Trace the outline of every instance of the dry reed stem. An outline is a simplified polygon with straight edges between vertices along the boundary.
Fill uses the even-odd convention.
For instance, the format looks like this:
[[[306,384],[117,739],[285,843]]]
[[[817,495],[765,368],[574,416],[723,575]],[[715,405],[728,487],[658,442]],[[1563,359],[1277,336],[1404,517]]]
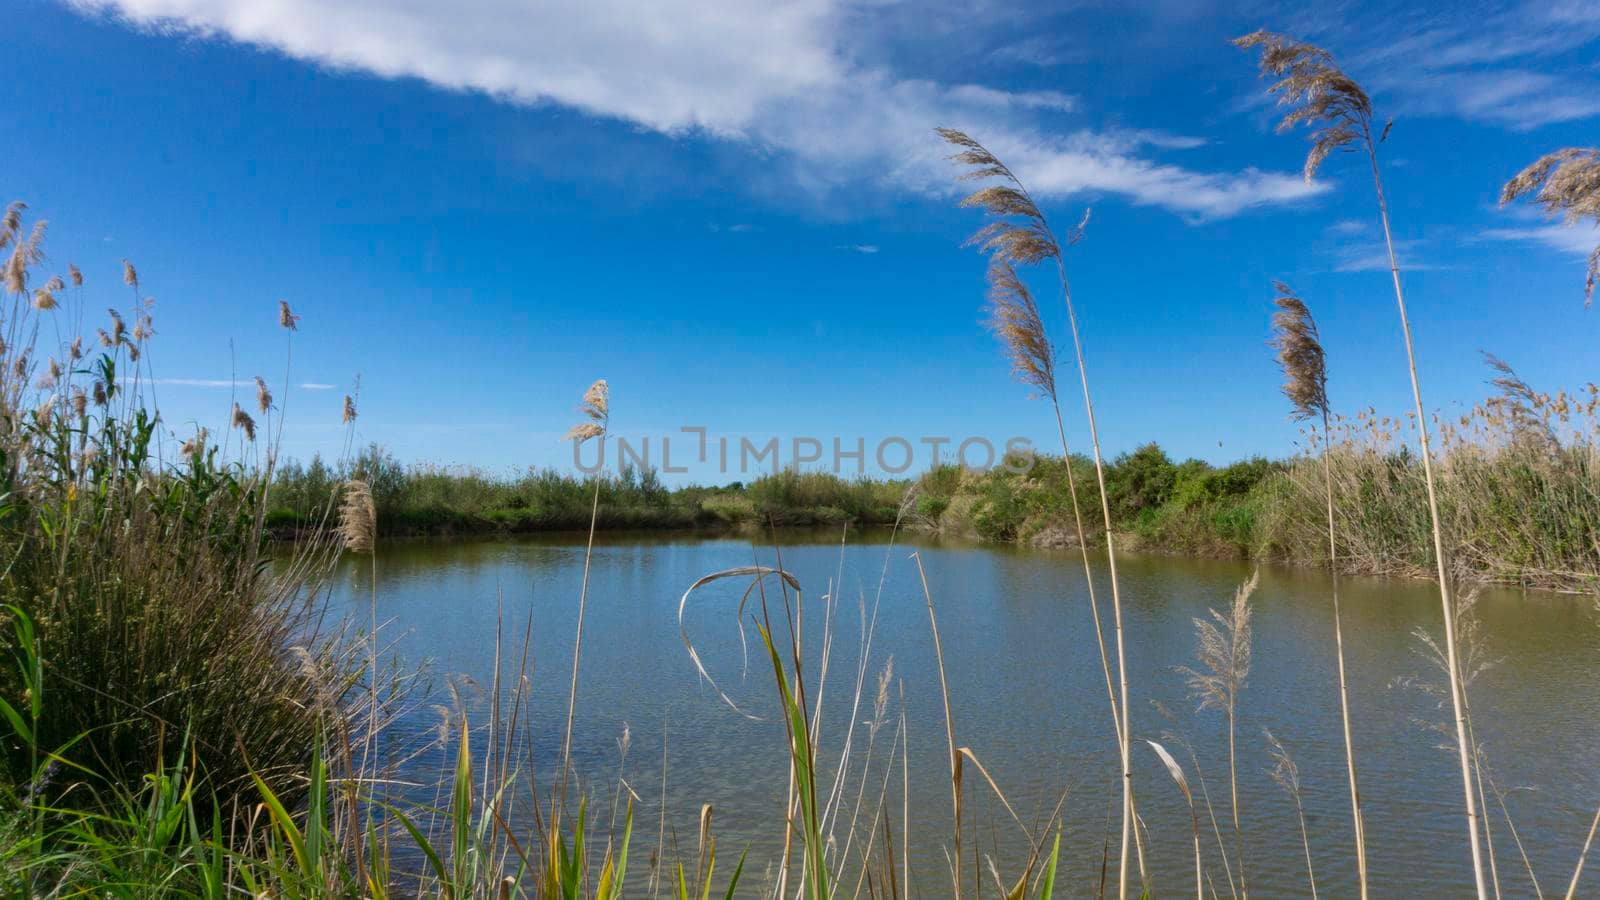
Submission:
[[[954,891],[953,897],[962,897],[961,882],[962,796],[962,758],[955,739],[948,684],[937,623],[931,593],[919,552],[912,552],[911,557],[916,563],[928,610],[936,655],[936,662],[939,673],[945,721],[951,785],[953,816],[953,859],[951,867]]]
[[[587,594],[598,515],[601,480],[596,477],[591,508],[591,516],[582,571],[567,714],[562,749],[561,777],[552,816],[552,828],[559,829],[566,796],[570,764],[571,744],[576,708],[576,697],[586,609]],[[604,460],[604,440],[609,421],[609,386],[603,378],[594,382],[585,392],[579,410],[591,419],[590,425],[597,429],[594,433],[570,437],[581,442],[596,436],[600,441],[600,459]]]
[[[1262,728],[1263,734],[1267,742],[1269,757],[1274,761],[1274,767],[1268,771],[1273,780],[1290,795],[1295,802],[1306,861],[1308,878],[1312,900],[1316,900],[1317,892],[1308,831],[1302,799],[1299,769],[1286,747],[1268,729]]]
[[[1365,92],[1335,65],[1330,54],[1321,48],[1261,30],[1234,42],[1243,49],[1261,48],[1260,75],[1278,79],[1269,90],[1280,94],[1279,103],[1292,108],[1280,124],[1280,130],[1303,124],[1313,127],[1313,148],[1305,160],[1308,180],[1331,150],[1355,145],[1366,152],[1374,184],[1406,352],[1428,502],[1444,626],[1461,777],[1476,891],[1479,900],[1488,900],[1479,834],[1480,824],[1466,727],[1464,689],[1457,662],[1454,610],[1449,584],[1449,566],[1444,547],[1426,411],[1421,394],[1415,355],[1376,148],[1390,128],[1374,139],[1371,103]]]
[[[1278,311],[1273,317],[1274,335],[1273,345],[1278,351],[1278,361],[1285,375],[1284,394],[1291,402],[1295,419],[1320,418],[1323,432],[1320,453],[1324,477],[1335,645],[1340,706],[1361,895],[1364,900],[1368,895],[1368,874],[1364,820],[1361,808],[1350,715],[1339,589],[1339,572],[1335,524],[1333,476],[1329,455],[1331,444],[1325,354],[1314,318],[1305,303],[1284,283],[1275,281]]]
[[[1053,259],[1066,308],[1085,405],[1103,517],[1112,594],[1120,689],[1121,721],[1118,737],[1123,780],[1122,840],[1119,861],[1119,899],[1127,900],[1129,838],[1135,842],[1142,880],[1147,881],[1142,844],[1134,826],[1129,707],[1125,645],[1113,530],[1099,437],[1075,309],[1060,242],[1042,212],[1015,173],[978,141],[958,130],[941,128],[935,130],[944,141],[962,149],[950,159],[971,168],[961,176],[962,180],[998,179],[1002,182],[978,190],[962,200],[961,206],[982,208],[994,219],[965,242],[1011,264],[1030,265]],[[1089,218],[1087,210],[1080,224],[1067,235],[1068,247],[1081,239]]]

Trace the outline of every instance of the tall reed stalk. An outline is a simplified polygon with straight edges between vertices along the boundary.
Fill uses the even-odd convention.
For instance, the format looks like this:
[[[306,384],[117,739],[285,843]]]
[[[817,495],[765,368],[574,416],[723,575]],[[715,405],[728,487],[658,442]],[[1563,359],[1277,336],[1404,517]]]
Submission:
[[[988,272],[989,290],[989,326],[999,340],[1012,366],[1013,376],[1020,382],[1033,388],[1050,401],[1062,450],[1076,539],[1080,552],[1088,597],[1116,741],[1121,748],[1122,720],[1105,640],[1086,535],[1077,494],[1076,479],[1056,388],[1055,373],[1056,354],[1031,292],[1008,260],[998,257],[991,258]],[[1145,873],[1142,839],[1136,830],[1134,836],[1142,881]]]
[[[1010,265],[1033,265],[1049,260],[1054,260],[1068,318],[1090,434],[1104,526],[1113,609],[1119,685],[1120,721],[1116,721],[1122,777],[1122,824],[1119,863],[1119,898],[1126,899],[1130,837],[1135,838],[1131,770],[1128,688],[1122,610],[1113,531],[1102,456],[1079,330],[1061,244],[1041,210],[1015,173],[980,143],[959,130],[941,128],[936,131],[945,141],[962,149],[951,159],[972,168],[961,176],[963,180],[996,179],[1000,182],[980,189],[961,200],[962,207],[982,207],[995,220],[974,234],[967,243]],[[1068,246],[1077,241],[1087,223],[1088,215],[1068,236]]]
[[[1274,345],[1278,352],[1278,361],[1285,377],[1283,392],[1290,401],[1295,419],[1320,419],[1322,428],[1319,452],[1324,478],[1328,539],[1328,559],[1332,588],[1332,605],[1340,707],[1361,897],[1368,897],[1368,874],[1364,823],[1361,807],[1353,745],[1340,605],[1339,569],[1335,523],[1334,484],[1330,455],[1332,437],[1326,375],[1325,355],[1315,321],[1309,309],[1286,284],[1276,282],[1278,312],[1273,315]]]
[[[567,715],[562,747],[560,780],[551,828],[559,828],[560,814],[566,798],[580,661],[583,638],[587,593],[598,513],[601,479],[596,475],[590,521],[582,571]],[[603,464],[606,435],[609,423],[609,384],[604,378],[594,382],[585,392],[578,410],[590,420],[571,427],[565,437],[581,444],[592,438],[597,439],[599,459]]]
[[[1213,708],[1223,711],[1227,721],[1231,800],[1231,807],[1235,836],[1235,857],[1238,864],[1240,896],[1248,897],[1239,800],[1236,758],[1236,731],[1239,696],[1249,675],[1252,656],[1252,609],[1250,601],[1259,581],[1259,572],[1255,572],[1237,591],[1227,614],[1210,609],[1211,620],[1195,618],[1194,623],[1198,642],[1197,657],[1203,669],[1180,667],[1178,671],[1186,677],[1193,696],[1199,700],[1199,709]]]
[[[1234,41],[1242,49],[1261,48],[1260,68],[1262,76],[1280,78],[1269,90],[1280,94],[1279,103],[1293,108],[1280,123],[1280,132],[1304,124],[1315,128],[1303,173],[1309,181],[1329,154],[1340,149],[1364,150],[1370,165],[1406,353],[1420,447],[1443,620],[1457,746],[1476,890],[1479,900],[1487,899],[1479,817],[1465,717],[1464,690],[1457,657],[1454,608],[1437,498],[1427,413],[1422,399],[1410,323],[1408,317],[1376,148],[1387,136],[1392,120],[1374,137],[1371,101],[1365,91],[1334,64],[1331,54],[1316,46],[1259,30]]]

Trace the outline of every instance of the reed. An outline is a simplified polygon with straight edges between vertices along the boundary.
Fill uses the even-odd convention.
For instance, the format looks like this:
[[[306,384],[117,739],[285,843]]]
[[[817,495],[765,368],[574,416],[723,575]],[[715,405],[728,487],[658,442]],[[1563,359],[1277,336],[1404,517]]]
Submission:
[[[1197,900],[1204,900],[1205,895],[1199,825],[1195,802],[1182,768],[1166,748],[1157,742],[1145,740],[1157,755],[1184,797],[1191,816],[1192,837],[1194,850]]]
[[[1600,148],[1567,148],[1543,156],[1517,174],[1503,186],[1500,198],[1501,206],[1526,198],[1544,207],[1549,214],[1561,216],[1569,227],[1587,218],[1600,224]],[[1585,307],[1591,306],[1597,282],[1600,278],[1600,243],[1587,258],[1587,276],[1585,288]]]
[[[577,705],[577,692],[589,579],[595,532],[595,524],[598,518],[600,487],[597,478],[591,505],[591,516],[582,572],[567,713],[562,746],[560,785],[557,791],[551,817],[553,822],[560,822],[565,805],[570,764],[572,734]],[[604,460],[604,443],[609,423],[609,383],[604,379],[598,379],[584,392],[578,411],[589,420],[572,426],[565,439],[582,443],[594,438],[599,441],[600,458]]]
[[[1310,842],[1301,792],[1301,785],[1299,769],[1286,747],[1267,729],[1263,728],[1263,735],[1267,744],[1269,757],[1275,765],[1268,771],[1271,777],[1294,801],[1304,850],[1310,894],[1313,900],[1318,896]]]
[[[1429,425],[1420,387],[1411,332],[1379,166],[1378,147],[1394,124],[1391,119],[1378,135],[1374,135],[1372,103],[1364,90],[1333,63],[1332,55],[1322,48],[1265,31],[1258,31],[1234,41],[1242,50],[1260,49],[1261,77],[1278,79],[1269,90],[1279,94],[1279,103],[1290,108],[1278,127],[1281,132],[1303,125],[1312,128],[1312,147],[1305,160],[1304,173],[1308,182],[1331,152],[1348,148],[1365,151],[1370,166],[1406,353],[1419,439],[1452,688],[1451,696],[1456,722],[1456,737],[1475,883],[1479,900],[1487,898],[1479,835],[1480,823],[1473,784],[1461,681],[1456,666],[1456,643],[1453,602],[1450,595],[1449,572],[1434,477]]]
[[[1273,315],[1274,345],[1285,378],[1283,393],[1290,400],[1293,418],[1320,420],[1321,433],[1318,445],[1323,470],[1327,516],[1328,552],[1339,697],[1360,891],[1363,898],[1367,897],[1368,887],[1365,829],[1361,807],[1350,715],[1339,593],[1339,566],[1335,519],[1334,485],[1332,465],[1329,459],[1331,434],[1325,355],[1315,321],[1309,309],[1286,284],[1278,282],[1275,286],[1278,296],[1275,302],[1279,310]]]
[[[1111,516],[1099,437],[1077,320],[1061,244],[1044,213],[1015,173],[979,142],[959,130],[941,128],[936,131],[943,140],[960,149],[951,159],[968,167],[961,180],[997,180],[967,196],[960,205],[981,208],[993,219],[966,242],[1010,266],[1054,262],[1067,314],[1084,401],[1101,504],[1112,598],[1119,685],[1120,714],[1117,728],[1123,785],[1122,834],[1119,861],[1119,898],[1127,899],[1130,836],[1138,842],[1134,821],[1128,689],[1122,609]],[[1067,247],[1081,239],[1089,218],[1089,212],[1067,236]]]
[[[1248,898],[1248,891],[1239,802],[1236,745],[1236,730],[1239,696],[1248,678],[1252,658],[1251,598],[1259,582],[1258,570],[1237,591],[1226,614],[1212,608],[1210,620],[1198,618],[1193,619],[1197,640],[1197,657],[1201,668],[1180,667],[1178,671],[1186,677],[1192,696],[1199,700],[1198,710],[1215,709],[1223,712],[1227,721],[1231,803],[1235,842],[1235,854],[1241,895]]]

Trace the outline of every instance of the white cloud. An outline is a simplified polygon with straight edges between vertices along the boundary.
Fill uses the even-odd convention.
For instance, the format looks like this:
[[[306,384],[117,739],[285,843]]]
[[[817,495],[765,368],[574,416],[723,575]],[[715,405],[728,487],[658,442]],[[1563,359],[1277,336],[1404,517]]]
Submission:
[[[328,383],[322,383],[309,382],[299,384],[300,389],[321,391],[326,390],[332,390],[336,388],[336,385]]]
[[[1448,115],[1525,132],[1552,123],[1580,120],[1600,114],[1600,83],[1577,67],[1555,65],[1551,63],[1600,39],[1600,6],[1581,0],[1527,0],[1499,10],[1470,17],[1422,15],[1407,32],[1404,24],[1388,23],[1382,43],[1355,54],[1352,74],[1369,79],[1373,88],[1396,97],[1401,114]]]
[[[857,245],[841,245],[835,249],[845,250],[868,255],[880,253],[880,249],[877,245],[863,244]]]
[[[1569,226],[1560,224],[1548,224],[1543,226],[1486,229],[1483,233],[1484,238],[1541,243],[1553,249],[1586,258],[1595,251],[1600,242],[1600,230],[1592,227]]]
[[[1059,132],[1041,129],[1037,116],[1058,116],[1077,107],[1074,97],[1052,91],[1009,92],[974,84],[951,85],[898,77],[873,59],[859,59],[842,48],[871,45],[849,34],[845,0],[798,0],[764,5],[740,0],[363,0],[63,0],[83,12],[110,14],[140,29],[230,39],[329,67],[420,79],[444,88],[481,91],[513,103],[562,105],[674,135],[698,134],[738,141],[788,159],[799,181],[829,188],[867,177],[917,191],[949,192],[951,170],[930,130],[938,124],[966,128],[995,146],[1042,196],[1114,194],[1195,217],[1227,216],[1260,205],[1293,203],[1323,190],[1287,173],[1199,171],[1153,159],[1151,151],[1191,148],[1203,140],[1151,131]]]

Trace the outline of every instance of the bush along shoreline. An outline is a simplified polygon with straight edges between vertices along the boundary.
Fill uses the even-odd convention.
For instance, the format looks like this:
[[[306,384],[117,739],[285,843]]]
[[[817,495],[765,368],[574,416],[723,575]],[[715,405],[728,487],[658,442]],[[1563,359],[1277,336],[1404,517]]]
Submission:
[[[288,461],[275,473],[266,527],[277,539],[316,534],[339,485],[352,479],[370,483],[384,537],[439,537],[581,531],[589,527],[594,490],[600,492],[596,524],[599,530],[672,531],[759,530],[780,527],[895,525],[980,541],[1057,548],[1076,547],[1069,479],[1082,509],[1099,505],[1092,459],[1039,454],[1023,474],[999,465],[984,473],[944,464],[910,480],[844,478],[830,473],[786,470],[722,487],[664,485],[652,469],[581,478],[545,469],[511,477],[474,469],[405,466],[375,444],[341,464]],[[1130,548],[1144,552],[1324,566],[1329,556],[1325,477],[1335,479],[1335,536],[1340,569],[1351,574],[1432,577],[1433,556],[1420,461],[1402,440],[1410,418],[1381,416],[1371,409],[1331,421],[1327,472],[1322,468],[1322,433],[1308,430],[1303,442],[1315,452],[1286,459],[1251,458],[1222,466],[1173,458],[1155,442],[1112,458],[1104,466],[1113,529]],[[1482,580],[1562,591],[1593,592],[1600,567],[1600,424],[1596,385],[1552,395],[1533,391],[1512,374],[1509,385],[1452,422],[1436,416],[1439,490],[1460,565]],[[1104,525],[1085,519],[1084,538],[1092,546],[1103,545]]]

